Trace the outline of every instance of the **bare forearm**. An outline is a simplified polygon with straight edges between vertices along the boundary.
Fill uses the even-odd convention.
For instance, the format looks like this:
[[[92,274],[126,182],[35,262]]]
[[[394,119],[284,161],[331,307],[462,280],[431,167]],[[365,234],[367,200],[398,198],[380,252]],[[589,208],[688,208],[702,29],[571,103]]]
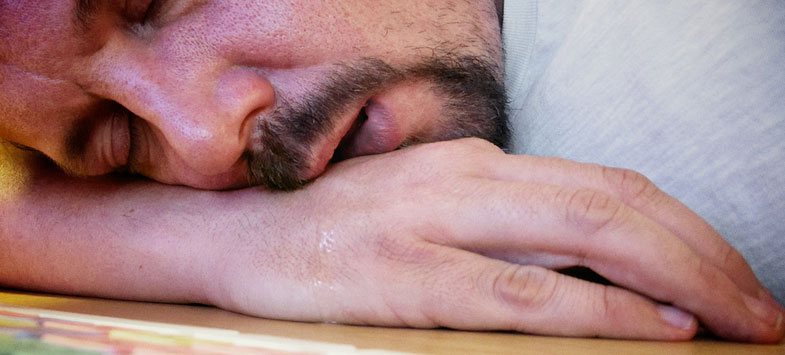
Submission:
[[[237,191],[206,191],[126,178],[79,179],[67,176],[55,168],[26,153],[0,146],[0,181],[5,182],[0,189],[0,286],[51,292],[125,299],[171,302],[199,302],[239,310],[238,303],[248,303],[250,298],[259,299],[258,306],[266,316],[307,320],[319,319],[318,311],[304,304],[313,277],[319,277],[313,266],[319,246],[318,234],[303,230],[301,222],[310,209],[293,203],[302,192],[278,194],[254,188]]]
[[[552,159],[506,155],[485,141],[466,140],[420,146],[374,157],[363,157],[341,162],[304,189],[288,193],[273,193],[252,189],[230,192],[207,192],[140,181],[78,180],[51,173],[36,175],[0,197],[0,285],[59,292],[171,302],[203,302],[243,313],[281,319],[401,326],[515,330],[537,334],[681,340],[693,337],[699,320],[712,331],[729,339],[758,342],[778,342],[783,338],[782,310],[760,285],[743,259],[704,221],[635,172]],[[575,266],[589,266],[617,286],[604,286],[561,275],[548,269]]]
[[[176,302],[208,302],[206,284],[214,275],[221,234],[210,232],[225,229],[222,209],[222,194],[140,181],[135,182],[107,179],[82,181],[57,174],[33,177],[25,191],[19,192],[0,206],[1,229],[0,238],[0,285],[19,288],[120,298]]]

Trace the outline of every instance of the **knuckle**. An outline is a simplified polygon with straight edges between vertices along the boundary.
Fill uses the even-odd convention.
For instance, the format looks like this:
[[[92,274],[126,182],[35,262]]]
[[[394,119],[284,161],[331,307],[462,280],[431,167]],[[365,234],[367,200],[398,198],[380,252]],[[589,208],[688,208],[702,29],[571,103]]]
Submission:
[[[707,285],[711,285],[719,290],[728,285],[723,282],[723,275],[713,263],[703,258],[696,258],[693,265],[697,276],[701,281]]]
[[[453,166],[457,162],[461,160],[466,149],[462,145],[449,141],[435,142],[436,143],[420,144],[406,150],[410,152],[409,164],[415,164],[419,167],[421,172],[427,172],[440,171]]]
[[[746,266],[747,263],[742,254],[730,245],[726,243],[722,243],[718,252],[720,259],[719,259],[721,263],[718,265],[724,265],[733,268],[742,266]]]
[[[547,306],[553,300],[556,288],[556,279],[549,274],[547,270],[537,267],[517,265],[513,265],[494,276],[492,287],[493,293],[495,298],[502,303],[511,305],[517,308],[521,308],[531,311],[541,310]]]
[[[628,305],[625,301],[625,290],[605,285],[592,285],[598,294],[594,299],[590,312],[593,312],[593,317],[608,322],[616,323],[621,319],[623,319],[629,316],[629,308],[624,306]]]
[[[618,192],[622,199],[627,202],[636,205],[641,205],[653,201],[659,196],[660,192],[659,188],[644,175],[636,171],[628,169],[607,167],[602,167],[602,174],[606,182],[613,190]]]
[[[619,218],[619,214],[622,209],[622,204],[607,194],[601,192],[596,190],[586,189],[578,189],[568,193],[567,197],[565,218],[568,224],[575,226],[589,235],[594,234],[601,230],[606,228]]]
[[[461,144],[467,147],[472,149],[485,151],[492,152],[496,152],[503,153],[503,150],[501,148],[487,140],[475,137],[469,137],[456,140],[456,142]]]
[[[505,154],[501,149],[492,143],[478,138],[463,138],[455,140],[421,144],[407,149],[410,153],[408,164],[418,166],[417,174],[431,183],[435,180],[440,181],[454,175],[478,174],[483,172],[495,162],[494,158]]]
[[[473,137],[452,140],[435,142],[421,145],[422,151],[433,151],[436,155],[459,156],[470,154],[474,154],[482,152],[498,152],[503,153],[502,149],[487,140]]]
[[[612,317],[614,310],[618,308],[615,301],[615,295],[612,288],[605,285],[601,285],[585,282],[583,283],[572,283],[569,288],[566,304],[569,304],[586,316],[592,319],[604,321]]]

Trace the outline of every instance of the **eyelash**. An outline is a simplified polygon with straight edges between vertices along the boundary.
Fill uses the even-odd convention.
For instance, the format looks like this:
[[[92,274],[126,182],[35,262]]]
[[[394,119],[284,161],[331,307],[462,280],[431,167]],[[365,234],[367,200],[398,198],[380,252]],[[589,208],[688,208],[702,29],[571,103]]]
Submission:
[[[41,154],[39,151],[33,148],[17,143],[8,141],[8,143],[15,147],[16,148],[23,151],[31,152],[39,154]]]

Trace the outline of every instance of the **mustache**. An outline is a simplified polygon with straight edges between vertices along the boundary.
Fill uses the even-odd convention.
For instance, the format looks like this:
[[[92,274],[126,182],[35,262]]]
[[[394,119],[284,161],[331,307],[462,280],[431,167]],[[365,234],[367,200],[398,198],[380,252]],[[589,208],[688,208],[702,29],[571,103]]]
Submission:
[[[352,65],[340,64],[330,75],[323,85],[307,95],[306,99],[296,104],[284,99],[277,103],[276,108],[269,118],[258,122],[257,132],[261,150],[247,153],[250,173],[250,181],[252,185],[259,185],[278,190],[293,190],[301,187],[307,182],[299,177],[308,166],[309,160],[310,148],[316,139],[330,131],[335,123],[333,118],[347,109],[350,104],[402,78],[402,73],[380,59],[366,58]]]
[[[294,190],[302,187],[309,182],[302,178],[309,166],[311,149],[316,140],[334,129],[335,118],[359,100],[369,97],[386,87],[405,80],[424,79],[432,83],[445,99],[443,115],[450,116],[450,125],[439,136],[426,139],[411,137],[403,145],[409,145],[427,141],[446,140],[472,136],[484,138],[504,148],[509,144],[509,132],[506,113],[506,97],[503,86],[498,78],[500,71],[498,66],[480,57],[444,54],[427,58],[409,67],[395,68],[382,60],[374,58],[365,58],[351,64],[340,64],[317,89],[307,94],[304,100],[296,103],[281,99],[271,115],[257,124],[255,135],[257,150],[247,151],[245,157],[249,167],[249,180],[252,185],[260,185],[273,190]]]

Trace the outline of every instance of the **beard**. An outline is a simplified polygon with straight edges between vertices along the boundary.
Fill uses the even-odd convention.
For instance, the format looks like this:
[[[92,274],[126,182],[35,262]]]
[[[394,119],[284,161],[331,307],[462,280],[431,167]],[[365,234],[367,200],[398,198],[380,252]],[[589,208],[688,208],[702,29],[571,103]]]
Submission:
[[[510,134],[506,111],[507,100],[503,84],[499,78],[500,67],[481,57],[444,54],[433,56],[408,67],[396,68],[376,58],[362,59],[356,63],[340,65],[317,90],[308,94],[301,102],[295,103],[280,100],[271,116],[259,122],[255,132],[261,148],[246,152],[252,185],[260,185],[277,190],[293,190],[304,186],[308,181],[302,178],[307,170],[313,145],[317,139],[331,131],[335,125],[334,118],[347,109],[349,105],[397,83],[417,80],[429,82],[440,99],[441,120],[446,121],[436,133],[424,137],[410,136],[399,148],[414,144],[470,137],[485,139],[506,150],[509,144]],[[332,161],[338,161],[341,157],[334,157]]]

